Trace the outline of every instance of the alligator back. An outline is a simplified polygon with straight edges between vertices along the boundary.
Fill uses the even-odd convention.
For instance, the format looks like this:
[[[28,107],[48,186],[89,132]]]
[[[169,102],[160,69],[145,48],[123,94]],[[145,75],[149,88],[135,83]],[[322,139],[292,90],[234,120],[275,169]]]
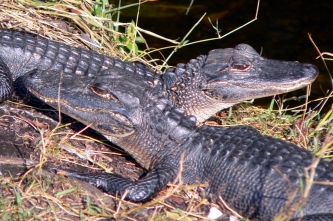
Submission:
[[[307,198],[302,198],[307,185],[305,172],[312,173],[308,169],[315,159],[310,152],[290,143],[268,136],[262,135],[252,127],[242,126],[227,128],[215,128],[203,126],[192,138],[192,142],[187,147],[188,151],[184,162],[192,163],[190,167],[184,164],[184,172],[183,176],[187,183],[195,181],[199,183],[208,183],[207,192],[208,197],[214,202],[223,205],[222,200],[241,215],[259,220],[273,220],[277,214],[284,215],[289,214],[293,218],[316,214],[331,214],[333,219],[333,186],[327,184],[313,184]],[[333,166],[331,162],[320,160],[315,170],[314,177],[314,182],[333,182]],[[190,174],[197,174],[195,180]],[[193,165],[193,158],[197,162]]]
[[[41,37],[41,36],[25,32],[14,30],[0,29],[0,61],[7,65],[9,71],[6,85],[0,85],[0,89],[5,92],[0,95],[0,101],[6,100],[12,94],[13,90],[11,83],[21,76],[34,70],[50,71],[54,71],[58,73],[62,72],[68,74],[73,74],[81,76],[93,76],[103,72],[104,70],[113,68],[117,71],[119,75],[132,73],[145,75],[154,76],[154,72],[143,65],[135,65],[129,62],[123,62],[119,59],[105,55],[98,54],[96,51],[73,47]]]
[[[59,42],[55,42],[34,34],[14,30],[0,29],[0,57],[2,61],[6,63],[14,79],[26,73],[35,69],[42,70],[53,70],[58,72],[63,71],[66,73],[74,73],[80,75],[93,75],[108,68],[116,66],[120,66],[122,67],[127,64],[122,62],[118,59],[107,56],[101,55],[94,51],[81,48],[72,47]],[[134,66],[130,63],[127,63],[131,66]]]

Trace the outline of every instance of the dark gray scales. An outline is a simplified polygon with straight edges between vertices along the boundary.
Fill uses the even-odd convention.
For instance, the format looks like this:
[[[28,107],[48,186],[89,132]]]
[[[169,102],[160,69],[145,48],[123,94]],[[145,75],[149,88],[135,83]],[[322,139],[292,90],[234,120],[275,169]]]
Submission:
[[[242,216],[258,220],[272,220],[281,210],[283,214],[299,201],[302,191],[300,183],[305,183],[304,169],[311,164],[314,158],[312,153],[293,144],[271,137],[262,135],[253,128],[248,126],[239,126],[226,128],[202,126],[198,127],[194,116],[186,115],[185,110],[176,107],[160,93],[162,84],[150,84],[144,81],[142,76],[136,75],[125,81],[111,71],[105,71],[103,76],[93,77],[83,77],[65,74],[61,78],[53,79],[57,73],[51,72],[35,72],[25,76],[25,84],[30,91],[56,109],[60,100],[61,111],[100,132],[108,139],[122,148],[129,154],[143,167],[149,172],[144,177],[134,182],[119,175],[81,173],[64,169],[58,169],[68,176],[86,181],[98,187],[111,194],[124,194],[127,189],[126,199],[137,202],[150,200],[154,196],[170,182],[174,182],[179,171],[182,156],[184,156],[183,163],[182,179],[185,184],[209,183],[205,189],[207,196],[212,202],[219,203],[220,197],[233,209]],[[314,184],[306,201],[293,213],[292,219],[298,220],[301,216],[306,220],[333,220],[333,187],[328,185]],[[315,181],[333,182],[333,164],[320,159],[314,178]],[[58,86],[61,82],[60,97],[58,99]],[[79,102],[78,97],[84,97],[86,102]],[[290,200],[291,193],[295,193],[294,197]]]

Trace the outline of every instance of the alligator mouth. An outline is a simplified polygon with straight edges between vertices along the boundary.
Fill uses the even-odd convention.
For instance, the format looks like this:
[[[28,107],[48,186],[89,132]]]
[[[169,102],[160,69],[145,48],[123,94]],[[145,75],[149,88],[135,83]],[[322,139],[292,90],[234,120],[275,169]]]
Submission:
[[[53,98],[49,98],[43,95],[37,91],[33,89],[33,88],[26,85],[27,88],[30,92],[31,93],[37,97],[39,99],[45,102],[46,103],[60,103],[62,100],[59,98],[55,99]]]
[[[48,104],[60,104],[61,106],[65,105],[73,109],[81,111],[90,112],[101,112],[102,109],[94,108],[86,108],[88,107],[83,108],[76,106],[73,105],[69,102],[64,99],[61,99],[61,97],[56,98],[52,98],[48,97],[45,96],[33,89],[34,88],[29,87],[28,90],[39,99],[43,101]],[[107,112],[111,110],[108,110],[104,112]]]
[[[63,99],[59,98],[50,98],[42,95],[42,94],[31,88],[29,88],[30,92],[40,99],[46,103],[62,112],[67,115],[79,121],[100,132],[104,135],[107,135],[113,137],[127,137],[135,132],[134,123],[124,115],[116,111],[113,111],[109,109],[98,108],[94,107],[95,108],[83,107],[75,106],[69,102]],[[88,118],[99,114],[101,119],[108,119],[107,121],[101,122],[95,121]]]
[[[234,82],[230,81],[217,80],[209,83],[207,86],[201,88],[204,90],[207,89],[217,89],[226,88],[234,86],[236,86],[240,88],[257,89],[263,88],[268,89],[282,89],[286,91],[291,91],[299,89],[308,85],[312,83],[315,79],[316,78],[313,79],[306,79],[300,80],[296,82],[290,83],[287,82],[283,83],[276,83],[272,82],[271,85],[269,82],[259,83],[258,82],[250,83],[250,81],[246,83],[242,83],[235,81]]]

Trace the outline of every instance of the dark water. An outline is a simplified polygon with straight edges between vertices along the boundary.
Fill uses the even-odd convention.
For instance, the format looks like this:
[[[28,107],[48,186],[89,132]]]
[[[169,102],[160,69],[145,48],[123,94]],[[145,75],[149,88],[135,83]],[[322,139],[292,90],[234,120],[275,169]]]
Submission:
[[[310,33],[314,41],[322,52],[333,52],[333,1],[310,1],[263,0],[260,5],[258,20],[242,29],[222,39],[193,45],[180,49],[172,58],[169,63],[173,65],[180,62],[185,63],[201,54],[207,54],[210,49],[232,47],[240,43],[246,43],[252,45],[259,53],[263,47],[263,57],[284,60],[290,60],[315,64],[320,70],[320,76],[313,85],[313,94],[317,96],[323,96],[325,91],[331,89],[330,77],[321,60],[315,59],[318,54],[308,38],[308,33]],[[216,37],[216,32],[208,22],[208,16],[214,22],[218,19],[219,28],[222,35],[244,24],[254,18],[257,4],[256,0],[220,1],[216,0],[204,1],[194,0],[193,5],[187,16],[185,13],[190,1],[164,0],[149,2],[141,5],[138,26],[168,38],[181,40],[202,15],[207,12],[206,17],[194,30],[187,40],[193,41]],[[121,22],[128,22],[136,19],[137,6],[122,11]],[[150,47],[161,48],[172,44],[149,36],[144,35]],[[328,68],[333,74],[333,61],[327,61]],[[123,6],[138,1],[122,1]],[[170,51],[164,51],[164,56],[168,55]],[[117,5],[118,1],[112,3]]]

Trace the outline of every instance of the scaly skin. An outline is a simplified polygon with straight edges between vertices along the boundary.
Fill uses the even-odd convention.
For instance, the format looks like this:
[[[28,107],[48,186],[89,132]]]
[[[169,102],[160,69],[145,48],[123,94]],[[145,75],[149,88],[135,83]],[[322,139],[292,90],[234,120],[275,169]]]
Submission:
[[[273,220],[277,214],[287,215],[290,210],[292,220],[333,220],[333,186],[318,184],[313,184],[307,199],[300,205],[294,208],[300,200],[302,193],[301,185],[306,185],[305,168],[311,165],[314,157],[310,152],[295,145],[272,137],[262,135],[253,128],[248,126],[241,126],[226,128],[202,126],[197,128],[195,117],[185,115],[185,109],[176,108],[160,93],[162,84],[150,84],[137,75],[125,81],[112,73],[106,72],[104,78],[86,78],[62,73],[62,77],[54,78],[56,73],[50,72],[34,72],[25,76],[24,82],[27,88],[36,96],[55,108],[59,108],[58,101],[62,112],[90,126],[101,133],[108,139],[118,145],[131,155],[138,163],[149,172],[144,177],[134,182],[119,175],[100,173],[78,173],[72,170],[56,169],[56,171],[64,173],[68,176],[83,180],[96,186],[111,194],[124,194],[127,189],[126,199],[137,202],[150,200],[155,194],[166,186],[168,182],[174,182],[179,171],[184,184],[192,184],[207,183],[206,192],[207,197],[214,203],[221,203],[221,198],[234,210],[242,216],[257,220]],[[321,159],[315,171],[314,181],[333,182],[333,164]],[[80,102],[80,97],[84,97],[85,102]],[[184,168],[180,172],[180,163]]]
[[[0,61],[4,63],[9,69],[7,85],[0,85],[0,87],[5,93],[0,94],[0,101],[6,100],[14,92],[11,83],[24,75],[32,71],[37,70],[61,72],[68,74],[74,74],[80,76],[93,76],[98,74],[107,69],[113,68],[117,68],[124,71],[130,70],[135,70],[135,66],[129,62],[123,62],[119,59],[105,55],[98,54],[96,51],[73,47],[57,42],[50,40],[34,34],[12,30],[0,29]],[[145,67],[140,66],[139,72],[153,72],[150,70],[145,70]]]
[[[155,74],[153,71],[141,64],[133,64],[105,55],[101,55],[94,51],[73,47],[46,39],[40,36],[13,30],[0,29],[0,61],[7,65],[9,72],[3,76],[0,86],[0,102],[7,99],[13,92],[12,83],[24,75],[32,71],[53,71],[56,79],[58,73],[71,74],[83,77],[101,79],[110,75],[126,80],[134,75],[143,75],[142,80],[154,84],[161,84],[160,92],[176,107],[184,108],[187,115],[195,115],[200,123],[218,111],[245,100],[268,96],[288,92],[305,86],[314,81],[318,74],[318,69],[310,64],[273,60],[262,58],[250,45],[240,44],[233,48],[211,50],[207,56],[200,56],[196,59],[192,59],[188,64],[178,64],[176,68],[167,69],[164,75]],[[17,90],[23,90],[19,86]]]

